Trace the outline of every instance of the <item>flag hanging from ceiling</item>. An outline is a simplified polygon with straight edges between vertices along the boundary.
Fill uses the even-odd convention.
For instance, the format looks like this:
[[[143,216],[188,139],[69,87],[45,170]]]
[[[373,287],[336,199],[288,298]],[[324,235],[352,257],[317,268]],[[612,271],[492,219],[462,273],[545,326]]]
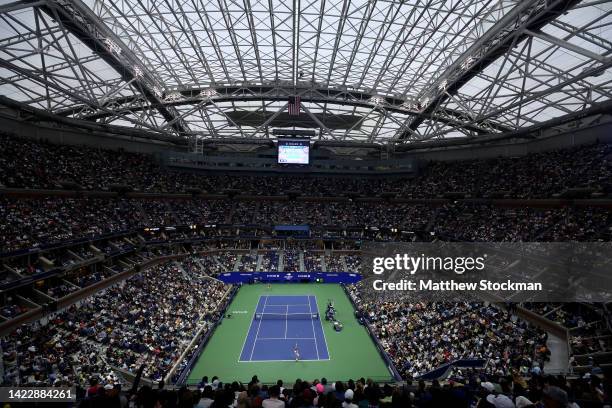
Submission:
[[[292,96],[290,97],[289,98],[288,111],[289,115],[299,116],[300,112],[300,97],[298,96]]]

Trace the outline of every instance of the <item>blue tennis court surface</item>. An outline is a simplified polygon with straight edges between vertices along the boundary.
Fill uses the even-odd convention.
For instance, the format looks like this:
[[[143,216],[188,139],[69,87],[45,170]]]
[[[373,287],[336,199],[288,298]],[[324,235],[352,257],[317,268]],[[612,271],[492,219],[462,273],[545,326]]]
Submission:
[[[239,361],[243,362],[256,361],[289,361],[295,359],[294,350],[297,343],[301,361],[329,360],[329,355],[321,322],[318,312],[316,296],[271,296],[260,296],[250,327],[243,346]]]

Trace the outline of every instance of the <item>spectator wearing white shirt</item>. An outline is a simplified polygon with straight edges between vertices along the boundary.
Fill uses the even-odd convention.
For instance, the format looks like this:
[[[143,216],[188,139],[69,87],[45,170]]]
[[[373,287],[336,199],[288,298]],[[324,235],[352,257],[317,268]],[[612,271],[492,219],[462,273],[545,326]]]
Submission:
[[[346,391],[344,395],[344,402],[342,402],[342,408],[358,408],[358,406],[352,402],[353,400],[354,394],[353,390],[350,389],[346,390]]]
[[[208,408],[211,406],[214,401],[213,396],[214,396],[212,388],[210,385],[205,385],[202,395],[200,399],[195,408]]]
[[[280,389],[278,385],[276,385],[269,388],[269,398],[262,401],[262,408],[285,408],[285,402],[279,399],[280,393]]]

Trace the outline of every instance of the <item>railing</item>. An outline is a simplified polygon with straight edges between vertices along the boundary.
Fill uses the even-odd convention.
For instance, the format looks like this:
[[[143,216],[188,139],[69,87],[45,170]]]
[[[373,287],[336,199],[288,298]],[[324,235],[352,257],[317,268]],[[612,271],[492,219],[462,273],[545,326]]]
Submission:
[[[483,359],[458,359],[440,366],[418,377],[419,380],[432,380],[439,379],[445,377],[448,371],[454,367],[467,368],[481,368],[481,369],[486,367],[487,360]]]
[[[125,230],[121,231],[111,232],[99,235],[85,236],[70,240],[48,243],[43,243],[35,248],[31,248],[5,252],[0,254],[0,258],[4,258],[21,256],[35,254],[46,251],[65,247],[69,247],[81,244],[89,243],[102,240],[117,238],[137,232],[139,230]]]
[[[188,376],[199,358],[203,350],[211,338],[224,317],[227,309],[236,295],[239,287],[233,286],[232,287],[226,296],[225,301],[222,307],[222,311],[219,317],[210,329],[202,338],[197,348],[193,353],[186,366],[180,374],[176,382],[176,385],[186,385]],[[197,340],[202,333],[198,333],[194,338],[191,344],[186,348],[185,352],[177,362],[177,364],[166,378],[166,382],[169,384],[178,365],[186,355],[188,351]]]

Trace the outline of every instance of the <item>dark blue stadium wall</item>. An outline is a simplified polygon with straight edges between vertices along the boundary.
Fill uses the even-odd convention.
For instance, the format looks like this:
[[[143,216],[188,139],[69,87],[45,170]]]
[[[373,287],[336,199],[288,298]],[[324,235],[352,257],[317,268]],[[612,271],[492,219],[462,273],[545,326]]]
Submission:
[[[311,282],[352,284],[361,281],[361,275],[356,273],[342,272],[335,273],[329,272],[310,273],[308,272],[249,272],[245,273],[239,272],[229,272],[218,275],[218,279],[227,284],[263,282],[288,283]]]

